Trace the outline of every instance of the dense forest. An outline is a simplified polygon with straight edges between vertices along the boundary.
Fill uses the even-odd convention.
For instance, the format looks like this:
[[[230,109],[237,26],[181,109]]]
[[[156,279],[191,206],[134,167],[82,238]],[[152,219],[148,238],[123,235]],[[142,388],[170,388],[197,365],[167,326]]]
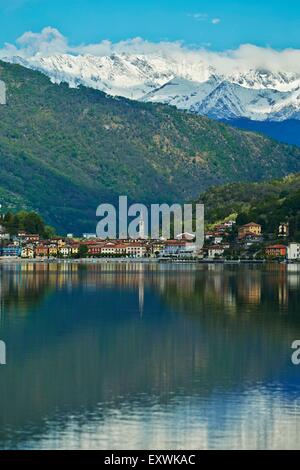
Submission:
[[[289,222],[290,226],[290,233],[292,237],[300,241],[300,174],[295,174],[284,178],[284,179],[261,183],[244,183],[230,184],[214,188],[208,191],[199,198],[205,204],[206,212],[206,220],[208,224],[213,224],[225,219],[233,217],[236,218],[239,225],[254,221],[262,225],[264,232],[271,233],[275,233],[278,229],[278,225],[282,222]]]
[[[20,209],[40,213],[47,223],[54,226],[61,232],[81,233],[85,231],[95,231],[96,222],[96,209],[101,202],[117,202],[119,195],[127,195],[132,202],[155,203],[186,202],[212,186],[239,181],[261,181],[265,179],[280,177],[292,172],[300,171],[300,149],[273,141],[261,135],[239,130],[206,118],[186,113],[169,106],[140,103],[120,98],[112,98],[99,91],[86,88],[71,89],[65,84],[55,85],[44,75],[17,65],[0,62],[0,77],[7,85],[7,105],[0,107],[0,200],[3,207],[14,212]]]
[[[5,228],[10,235],[17,235],[19,232],[24,231],[29,234],[37,234],[46,239],[54,235],[56,233],[52,227],[46,225],[42,218],[37,214],[33,212],[19,211],[21,212],[13,213],[9,212],[4,215],[1,223]]]

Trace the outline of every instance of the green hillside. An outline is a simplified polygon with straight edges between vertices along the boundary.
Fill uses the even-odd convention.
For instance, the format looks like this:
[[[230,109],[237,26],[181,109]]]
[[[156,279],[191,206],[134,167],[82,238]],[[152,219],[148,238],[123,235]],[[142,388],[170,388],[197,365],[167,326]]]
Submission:
[[[0,79],[6,82],[7,90],[7,106],[0,106],[0,200],[5,209],[15,210],[19,209],[34,210],[40,213],[47,222],[60,230],[73,231],[94,230],[96,222],[95,215],[96,207],[102,202],[114,202],[119,195],[127,195],[132,200],[149,203],[154,202],[183,202],[195,197],[210,186],[236,181],[255,181],[282,176],[291,172],[300,171],[300,149],[279,144],[260,135],[241,131],[202,117],[191,115],[166,106],[139,103],[120,98],[111,98],[100,92],[82,87],[77,90],[71,89],[66,85],[53,85],[45,75],[14,65],[0,62]]]
[[[230,184],[214,188],[201,195],[200,200],[205,204],[206,212],[206,219],[208,223],[215,223],[220,221],[233,215],[237,216],[237,221],[240,226],[251,221],[255,221],[263,225],[264,232],[275,233],[278,229],[278,225],[282,222],[290,222],[291,236],[298,240],[300,239],[300,174],[295,174],[282,179],[268,182],[256,183],[244,183]]]

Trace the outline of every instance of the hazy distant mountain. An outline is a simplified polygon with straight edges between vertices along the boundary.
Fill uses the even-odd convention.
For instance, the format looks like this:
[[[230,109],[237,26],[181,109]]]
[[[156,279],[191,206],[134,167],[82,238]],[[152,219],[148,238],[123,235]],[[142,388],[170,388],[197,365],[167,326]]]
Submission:
[[[241,118],[243,119],[224,120],[224,122],[240,129],[248,130],[254,132],[259,132],[279,141],[285,143],[296,145],[300,147],[300,120],[296,120],[274,121],[257,121]]]

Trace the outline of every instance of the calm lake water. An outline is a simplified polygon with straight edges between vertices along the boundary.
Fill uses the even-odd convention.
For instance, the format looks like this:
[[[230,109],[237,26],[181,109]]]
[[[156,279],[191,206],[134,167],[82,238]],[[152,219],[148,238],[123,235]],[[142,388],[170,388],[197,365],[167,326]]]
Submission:
[[[40,264],[1,265],[0,270],[0,338],[7,344],[7,366],[0,366],[0,449],[146,449],[289,448],[300,448],[300,368],[291,364],[291,343],[300,337],[300,265],[268,265],[263,266],[103,264],[88,265],[68,264]]]

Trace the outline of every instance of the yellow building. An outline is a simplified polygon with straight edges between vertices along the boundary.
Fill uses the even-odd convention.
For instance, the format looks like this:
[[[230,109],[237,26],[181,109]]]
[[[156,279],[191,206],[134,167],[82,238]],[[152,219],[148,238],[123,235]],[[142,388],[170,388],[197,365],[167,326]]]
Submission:
[[[246,236],[251,234],[252,235],[260,236],[262,233],[262,226],[254,222],[252,222],[250,223],[245,225],[239,228],[238,234],[239,238],[243,238]]]
[[[58,253],[58,248],[57,246],[53,244],[54,245],[49,245],[49,256],[52,257],[56,257]]]
[[[22,248],[21,256],[22,258],[26,258],[30,259],[34,258],[34,251],[33,247],[32,247],[27,246]]]
[[[79,244],[77,245],[73,244],[72,246],[71,244],[71,251],[72,255],[75,255],[79,253]]]
[[[62,247],[66,246],[66,241],[61,237],[54,237],[52,238],[51,238],[50,242],[58,246],[59,248]]]

